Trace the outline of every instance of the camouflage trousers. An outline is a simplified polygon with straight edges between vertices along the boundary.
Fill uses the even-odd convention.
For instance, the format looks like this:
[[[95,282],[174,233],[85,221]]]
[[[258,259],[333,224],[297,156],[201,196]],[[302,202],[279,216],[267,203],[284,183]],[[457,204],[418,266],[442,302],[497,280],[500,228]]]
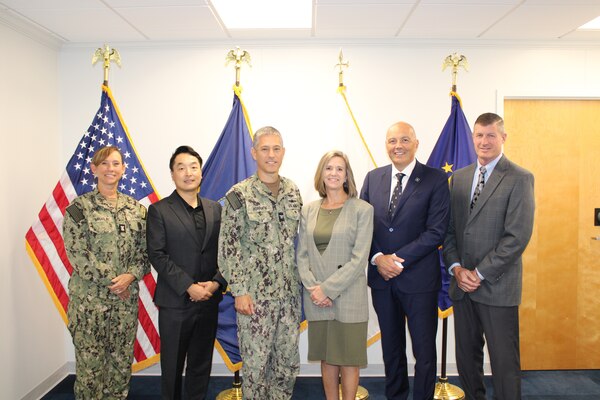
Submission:
[[[87,298],[83,299],[71,296],[68,311],[68,328],[71,333],[75,349],[76,365],[76,378],[74,386],[75,398],[80,400],[111,399],[127,399],[133,356],[133,347],[137,325],[137,301],[108,301],[95,298]]]
[[[301,314],[300,298],[290,300],[262,300],[254,301],[255,313],[249,316],[237,314],[238,332],[241,356],[243,361],[242,370],[242,388],[243,398],[247,400],[276,400],[291,399],[296,378],[299,372],[300,364],[298,345]]]

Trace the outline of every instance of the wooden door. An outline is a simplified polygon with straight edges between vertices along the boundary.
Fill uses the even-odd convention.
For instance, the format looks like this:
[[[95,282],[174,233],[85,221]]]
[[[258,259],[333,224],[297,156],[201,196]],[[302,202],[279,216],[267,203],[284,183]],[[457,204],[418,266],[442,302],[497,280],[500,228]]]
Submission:
[[[508,158],[533,172],[535,176],[536,215],[533,236],[524,256],[523,299],[520,311],[520,328],[522,368],[526,370],[571,369],[600,369],[600,241],[591,239],[600,235],[600,228],[593,225],[594,208],[600,208],[600,100],[537,100],[504,100],[504,115],[507,138],[504,151]]]

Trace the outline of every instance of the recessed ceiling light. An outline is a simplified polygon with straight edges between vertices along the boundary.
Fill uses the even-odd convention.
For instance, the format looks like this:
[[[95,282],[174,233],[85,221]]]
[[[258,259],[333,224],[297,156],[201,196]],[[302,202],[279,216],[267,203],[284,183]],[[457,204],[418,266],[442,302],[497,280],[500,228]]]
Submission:
[[[212,4],[223,22],[228,29],[310,29],[312,24],[312,0],[212,0]]]
[[[600,30],[600,16],[579,27],[578,30]]]

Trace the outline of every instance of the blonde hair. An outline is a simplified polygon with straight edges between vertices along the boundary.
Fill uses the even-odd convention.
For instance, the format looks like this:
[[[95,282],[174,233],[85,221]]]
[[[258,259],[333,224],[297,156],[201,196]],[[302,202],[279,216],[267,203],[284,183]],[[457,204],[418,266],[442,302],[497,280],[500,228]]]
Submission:
[[[123,158],[121,151],[115,146],[107,146],[101,148],[95,152],[91,162],[96,166],[98,166],[105,160],[114,152],[117,152],[120,156],[122,162]]]
[[[317,167],[314,180],[314,184],[315,190],[319,193],[320,197],[324,198],[327,196],[326,191],[325,184],[323,180],[323,171],[330,160],[335,157],[339,157],[344,160],[346,167],[346,181],[343,185],[343,190],[347,193],[349,197],[358,197],[358,192],[356,186],[352,169],[348,158],[346,154],[338,150],[332,150],[323,155]]]

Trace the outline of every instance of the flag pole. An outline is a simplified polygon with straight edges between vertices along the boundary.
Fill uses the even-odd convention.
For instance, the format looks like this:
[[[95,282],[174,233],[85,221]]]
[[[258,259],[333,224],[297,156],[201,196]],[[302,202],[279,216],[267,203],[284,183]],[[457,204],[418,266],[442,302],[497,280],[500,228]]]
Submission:
[[[121,60],[119,52],[115,49],[110,47],[108,44],[104,44],[104,48],[97,48],[92,57],[92,65],[95,65],[98,61],[103,60],[104,80],[103,84],[108,87],[108,80],[111,61],[116,62],[117,66],[121,67]]]
[[[342,95],[351,117],[365,147],[370,157],[372,162],[376,165],[373,157],[367,145],[360,129],[353,114],[349,104],[345,95],[345,90],[346,88],[344,84],[343,77],[344,68],[349,68],[350,63],[347,61],[344,62],[344,58],[343,53],[341,48],[338,57],[338,62],[335,66],[338,70],[338,92]],[[369,393],[367,389],[359,385],[356,392],[355,400],[365,400],[369,398]],[[341,377],[340,375],[339,394],[339,398],[342,399],[342,390]]]
[[[447,360],[447,345],[448,315],[442,319],[442,339],[441,362],[441,373],[435,388],[434,395],[434,400],[463,400],[465,397],[464,391],[458,387],[449,383],[448,380],[446,368]],[[468,63],[465,56],[454,53],[445,58],[442,68],[442,71],[448,67],[452,67],[452,93],[456,93],[457,88],[456,83],[458,71],[458,68],[461,67],[468,71]]]
[[[374,167],[377,168],[377,165],[373,156],[368,146],[360,128],[355,118],[345,94],[346,88],[343,81],[343,68],[349,68],[349,61],[344,62],[343,57],[343,53],[340,48],[338,59],[338,63],[334,66],[339,69],[338,74],[338,92],[342,97],[344,101],[357,131]]]
[[[243,62],[247,63],[251,68],[251,58],[249,52],[240,49],[240,47],[236,47],[235,49],[231,49],[227,54],[225,64],[226,66],[232,62],[234,63],[235,73],[235,77],[234,92],[238,93],[241,89],[240,84],[240,71]],[[227,389],[221,392],[217,395],[216,400],[243,400],[242,391],[242,386],[239,369],[234,372],[234,377],[231,389]]]

